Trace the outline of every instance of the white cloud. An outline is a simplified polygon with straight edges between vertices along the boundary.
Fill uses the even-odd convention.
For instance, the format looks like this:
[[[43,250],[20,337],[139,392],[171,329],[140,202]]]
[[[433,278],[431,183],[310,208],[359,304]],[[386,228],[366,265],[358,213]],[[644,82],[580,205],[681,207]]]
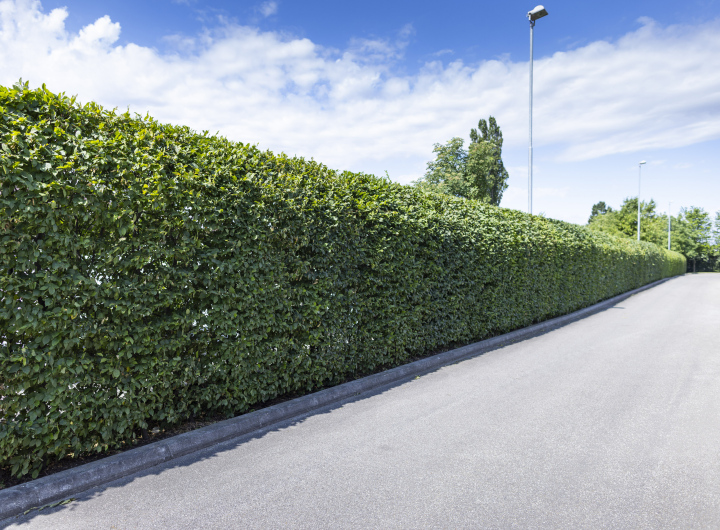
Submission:
[[[259,6],[259,10],[262,15],[266,17],[276,14],[278,10],[278,6],[277,2],[273,1],[266,1]]]
[[[135,44],[117,45],[121,25],[105,16],[74,34],[65,29],[66,8],[45,12],[39,2],[28,0],[0,0],[0,83],[7,85],[22,77],[36,87],[45,82],[50,89],[78,95],[80,100],[150,114],[162,121],[184,124],[271,149],[315,158],[337,168],[362,170],[382,164],[395,168],[401,160],[410,170],[421,169],[432,155],[432,145],[455,136],[466,136],[480,117],[497,116],[509,149],[522,147],[527,139],[527,64],[493,59],[477,64],[429,62],[413,75],[399,75],[396,67],[413,32],[411,25],[400,30],[397,41],[356,39],[344,50],[327,49],[309,40],[225,22],[217,28],[191,38],[165,40],[176,52],[164,54]],[[583,160],[620,152],[676,147],[720,138],[720,71],[716,66],[720,45],[717,21],[695,26],[660,27],[645,19],[641,28],[614,42],[597,42],[535,61],[535,95],[534,138],[536,147],[553,146],[562,160]],[[265,14],[278,10],[275,2],[264,3]],[[410,181],[409,171],[394,171]]]
[[[101,52],[105,51],[118,40],[120,33],[120,24],[112,22],[108,15],[102,17],[93,23],[86,26],[80,30],[77,36],[73,40],[71,44],[80,49],[96,49]]]

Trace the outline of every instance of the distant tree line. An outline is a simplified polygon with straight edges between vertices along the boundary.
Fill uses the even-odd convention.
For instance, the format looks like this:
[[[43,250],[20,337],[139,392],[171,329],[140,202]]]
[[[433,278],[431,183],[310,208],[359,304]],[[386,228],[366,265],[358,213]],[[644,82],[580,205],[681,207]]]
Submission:
[[[508,173],[501,160],[503,139],[501,130],[494,117],[490,116],[488,120],[480,119],[477,128],[471,129],[468,149],[464,149],[464,139],[457,137],[452,138],[445,144],[435,144],[433,151],[436,155],[436,159],[428,163],[425,175],[413,183],[417,186],[430,191],[478,200],[498,206],[507,187]]]
[[[720,211],[716,213],[714,218],[701,207],[682,207],[678,216],[671,216],[671,249],[682,253],[688,259],[688,272],[720,272]],[[637,198],[626,198],[620,208],[615,210],[602,201],[593,205],[588,223],[590,229],[602,231],[623,237],[637,237],[637,217],[638,205]],[[667,248],[668,234],[668,218],[666,214],[656,212],[656,202],[640,202],[641,218],[641,239]]]

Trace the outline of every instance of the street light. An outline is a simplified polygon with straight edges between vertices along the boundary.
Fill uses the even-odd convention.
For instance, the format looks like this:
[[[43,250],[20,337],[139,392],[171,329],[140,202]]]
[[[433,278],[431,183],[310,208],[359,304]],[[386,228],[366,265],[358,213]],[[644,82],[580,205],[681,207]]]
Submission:
[[[549,14],[542,5],[535,6],[535,8],[528,12],[527,16],[530,22],[530,52],[529,75],[529,144],[528,189],[528,212],[532,215],[532,166],[533,162],[532,147],[532,116],[533,94],[533,30],[535,25],[535,21]]]
[[[637,240],[640,241],[640,234],[641,212],[640,206],[641,172],[641,166],[647,163],[644,160],[639,162],[639,169],[638,192],[638,212],[637,235]]]

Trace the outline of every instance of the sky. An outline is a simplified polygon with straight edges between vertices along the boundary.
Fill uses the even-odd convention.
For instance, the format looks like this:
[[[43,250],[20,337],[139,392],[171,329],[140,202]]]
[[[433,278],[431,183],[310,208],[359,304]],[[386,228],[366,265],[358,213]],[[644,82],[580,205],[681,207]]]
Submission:
[[[110,108],[150,115],[163,122],[185,125],[273,151],[315,159],[335,169],[372,173],[407,185],[423,175],[435,145],[456,137],[467,139],[480,118],[495,116],[504,134],[503,159],[510,176],[501,206],[527,211],[529,25],[525,14],[536,5],[517,1],[367,1],[362,2],[298,1],[129,0],[104,2],[80,0],[0,0],[0,84],[8,86],[21,79]],[[575,223],[586,224],[592,205],[601,200],[614,207],[638,193],[639,161],[646,160],[641,172],[641,199],[655,199],[659,211],[676,215],[680,207],[699,206],[713,214],[720,209],[720,114],[720,0],[579,2],[575,0],[544,3],[549,15],[536,23],[535,34],[533,138],[534,156],[533,212]]]

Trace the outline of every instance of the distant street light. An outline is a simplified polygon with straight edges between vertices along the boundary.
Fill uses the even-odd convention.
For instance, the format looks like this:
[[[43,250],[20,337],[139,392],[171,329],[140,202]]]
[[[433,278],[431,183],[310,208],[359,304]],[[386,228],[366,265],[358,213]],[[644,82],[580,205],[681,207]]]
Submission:
[[[668,250],[671,250],[671,212],[670,214],[671,209],[672,201],[669,202],[668,217]]]
[[[533,155],[532,150],[532,117],[533,95],[533,32],[536,20],[549,14],[542,5],[538,5],[532,10],[528,12],[527,16],[530,22],[530,53],[529,76],[529,146],[528,191],[528,212],[532,215],[532,189],[533,185],[532,176]]]
[[[639,170],[638,193],[638,212],[637,235],[637,240],[640,241],[641,213],[640,201],[641,187],[641,169],[642,165],[646,164],[646,161],[639,161]]]

